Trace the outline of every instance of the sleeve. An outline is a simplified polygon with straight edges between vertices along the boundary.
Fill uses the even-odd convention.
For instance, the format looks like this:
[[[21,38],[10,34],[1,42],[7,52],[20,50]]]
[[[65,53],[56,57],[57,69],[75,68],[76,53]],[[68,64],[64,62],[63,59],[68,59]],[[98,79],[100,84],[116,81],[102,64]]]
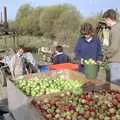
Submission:
[[[71,62],[71,59],[68,55],[67,57],[67,61],[68,63]]]
[[[113,30],[115,31],[111,33],[111,43],[109,48],[108,46],[107,53],[106,54],[110,56],[112,58],[113,57],[118,53],[120,45],[120,33],[117,31],[120,31],[120,30],[116,29],[118,30]]]
[[[55,56],[53,59],[53,64],[59,64],[59,60],[58,56]]]
[[[13,56],[10,61],[10,70],[12,74],[13,76],[14,74],[15,62],[15,56]]]
[[[80,40],[81,42],[81,38],[79,38],[75,46],[74,52],[75,54],[75,59],[80,60],[81,58],[81,53],[80,55],[81,52],[80,48],[81,44]]]
[[[97,60],[98,60],[102,61],[103,57],[102,49],[100,40],[98,38],[97,43]]]

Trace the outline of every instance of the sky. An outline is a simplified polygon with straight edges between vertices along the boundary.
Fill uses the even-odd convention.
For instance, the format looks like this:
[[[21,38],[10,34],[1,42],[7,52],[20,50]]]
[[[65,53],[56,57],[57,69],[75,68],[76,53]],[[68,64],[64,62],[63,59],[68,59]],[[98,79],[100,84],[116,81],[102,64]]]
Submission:
[[[19,8],[22,4],[29,3],[33,6],[35,7],[38,6],[48,6],[56,4],[68,3],[74,5],[79,10],[82,15],[83,16],[87,17],[95,15],[96,13],[101,11],[102,10],[104,11],[110,8],[116,8],[120,9],[120,0],[0,0],[0,11],[1,11],[5,3],[7,5],[8,9],[8,19],[10,20],[14,20],[16,16],[16,14]]]

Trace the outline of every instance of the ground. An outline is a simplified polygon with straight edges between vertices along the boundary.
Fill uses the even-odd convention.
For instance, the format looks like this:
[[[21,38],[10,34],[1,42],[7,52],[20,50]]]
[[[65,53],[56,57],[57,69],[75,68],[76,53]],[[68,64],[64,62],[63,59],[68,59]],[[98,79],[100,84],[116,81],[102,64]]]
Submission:
[[[7,94],[7,88],[6,87],[2,88],[0,84],[0,109],[7,110],[8,109],[8,105]],[[4,117],[3,119],[1,115],[0,117],[0,120],[13,120],[13,119],[9,113],[5,114],[4,113]]]

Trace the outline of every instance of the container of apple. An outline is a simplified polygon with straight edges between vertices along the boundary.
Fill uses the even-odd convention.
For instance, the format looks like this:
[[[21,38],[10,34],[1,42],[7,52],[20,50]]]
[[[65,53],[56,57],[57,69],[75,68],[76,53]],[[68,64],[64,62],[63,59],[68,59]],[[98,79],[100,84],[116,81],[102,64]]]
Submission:
[[[38,97],[42,95],[54,93],[64,92],[67,91],[71,91],[79,94],[80,92],[81,94],[82,87],[84,84],[84,82],[83,81],[73,80],[66,80],[59,78],[50,78],[48,77],[44,78],[38,77],[34,77],[28,80],[29,79],[23,79],[19,80],[15,83],[18,89],[19,88],[25,95],[34,97]]]
[[[71,92],[66,92],[58,94],[52,96],[46,97],[43,99],[39,98],[35,99],[32,100],[31,103],[36,109],[39,112],[44,116],[45,120],[120,120],[120,92],[112,90],[106,90],[108,91],[102,90],[98,91],[94,91],[86,93],[80,94],[75,94]]]
[[[85,75],[88,79],[94,79],[94,81],[97,77],[98,67],[98,65],[96,61],[92,59],[87,59],[89,60],[84,60],[84,67],[85,65],[84,69]]]
[[[74,80],[66,80],[59,78],[50,78],[48,77],[44,78],[38,77],[34,77],[30,79],[23,79],[19,80],[15,83],[18,88],[27,96],[32,96],[31,104],[33,108],[35,108],[38,113],[42,114],[42,115],[45,119],[46,120],[120,120],[120,91],[110,90],[111,89],[105,90],[102,89],[97,91],[94,90],[90,92],[86,92],[82,89],[84,84],[82,81]]]

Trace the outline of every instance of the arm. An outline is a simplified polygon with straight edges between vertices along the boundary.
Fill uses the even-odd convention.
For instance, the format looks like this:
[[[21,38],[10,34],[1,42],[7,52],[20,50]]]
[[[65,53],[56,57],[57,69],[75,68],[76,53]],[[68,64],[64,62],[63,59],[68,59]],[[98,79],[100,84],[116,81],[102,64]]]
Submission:
[[[13,80],[15,77],[15,57],[14,55],[11,59],[10,64],[10,69],[12,76]]]
[[[119,51],[120,43],[120,32],[119,34],[120,29],[117,29],[113,31],[111,37],[111,44],[107,51],[107,53],[110,57],[114,57],[117,53]]]
[[[71,62],[71,59],[68,55],[67,57],[67,61],[68,63]]]
[[[80,40],[81,42],[81,38],[79,38],[76,45],[74,50],[75,56],[76,59],[79,60],[81,59],[81,53],[80,55],[81,51],[80,48],[81,44]]]
[[[55,56],[53,59],[53,64],[59,64],[59,60],[58,56]]]
[[[103,57],[102,48],[101,47],[101,43],[99,39],[97,41],[97,59],[98,61],[102,61]]]

